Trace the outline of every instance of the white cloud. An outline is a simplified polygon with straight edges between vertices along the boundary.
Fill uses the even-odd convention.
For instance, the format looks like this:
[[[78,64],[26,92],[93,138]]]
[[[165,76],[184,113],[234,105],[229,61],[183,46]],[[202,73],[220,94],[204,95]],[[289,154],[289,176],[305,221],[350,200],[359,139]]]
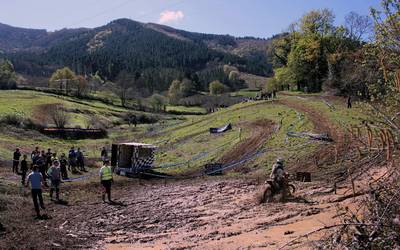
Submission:
[[[176,11],[166,10],[160,13],[159,23],[161,24],[164,24],[173,22],[177,22],[183,19],[184,17],[184,13],[181,11]]]

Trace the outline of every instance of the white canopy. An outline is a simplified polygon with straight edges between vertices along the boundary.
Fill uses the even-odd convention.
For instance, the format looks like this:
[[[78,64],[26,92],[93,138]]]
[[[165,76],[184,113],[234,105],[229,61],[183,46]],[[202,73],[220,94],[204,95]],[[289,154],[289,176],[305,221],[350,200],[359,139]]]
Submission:
[[[149,148],[155,148],[157,147],[151,144],[149,144],[134,142],[128,142],[126,143],[118,143],[118,145],[125,145],[138,147]]]

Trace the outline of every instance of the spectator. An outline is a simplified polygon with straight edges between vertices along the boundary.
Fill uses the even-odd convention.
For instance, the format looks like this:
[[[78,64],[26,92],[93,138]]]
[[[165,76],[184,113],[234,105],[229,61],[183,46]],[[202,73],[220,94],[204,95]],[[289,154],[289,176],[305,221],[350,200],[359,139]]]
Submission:
[[[103,164],[105,160],[108,159],[108,152],[106,148],[104,147],[103,146],[101,153],[101,158],[103,162]]]
[[[21,181],[22,185],[25,185],[25,181],[27,172],[28,170],[27,159],[27,155],[25,155],[27,154],[23,155],[23,158],[21,162]]]
[[[76,173],[77,172],[76,169],[77,161],[76,152],[74,147],[70,147],[72,148],[69,150],[68,158],[69,164],[69,168],[72,173]]]
[[[42,174],[42,177],[44,181],[44,184],[47,188],[48,186],[48,184],[46,182],[47,177],[46,172],[47,171],[46,166],[46,156],[45,151],[43,151],[36,157],[36,161],[35,165],[39,166],[38,167],[39,172]]]
[[[52,154],[50,147],[49,149],[48,147],[47,152],[45,155],[46,157],[45,156],[46,160],[46,170],[50,167],[52,162],[51,161],[51,157],[53,156],[53,152]]]
[[[59,160],[57,156],[57,154],[55,151],[52,155],[51,160],[51,162],[53,162],[57,160]]]
[[[34,149],[31,154],[31,159],[33,163],[34,158],[38,156],[40,154],[39,147],[35,147],[35,151]]]
[[[21,155],[19,148],[16,148],[16,149],[13,155],[13,162],[12,169],[13,173],[18,173],[18,168]]]
[[[83,153],[80,148],[78,148],[76,153],[77,159],[77,165],[80,171],[87,171],[85,170],[84,157]]]
[[[48,150],[46,154],[45,153],[45,158],[46,172],[48,169],[52,164],[52,160],[51,160],[53,153],[52,153],[50,148],[48,148]]]
[[[36,164],[39,158],[40,154],[40,151],[39,153],[35,151],[33,151],[31,155],[31,161],[32,159],[31,165],[32,163],[31,168],[32,170],[33,165],[38,165]]]
[[[60,165],[61,175],[63,180],[68,179],[68,175],[67,168],[68,162],[64,153],[63,153],[60,158]]]
[[[48,169],[47,174],[48,175],[51,182],[50,193],[50,199],[53,200],[53,196],[54,190],[56,193],[56,200],[59,201],[59,188],[61,181],[61,177],[60,162],[58,161],[54,161],[50,168]]]
[[[108,201],[111,203],[112,202],[111,197],[111,187],[113,180],[113,176],[111,167],[109,165],[109,161],[108,159],[104,159],[104,164],[103,166],[100,170],[100,180],[103,187],[102,198],[103,202],[105,202],[105,194],[107,194]]]
[[[31,187],[31,192],[34,205],[37,216],[40,220],[41,216],[38,201],[39,201],[41,209],[45,209],[43,201],[42,192],[42,185],[44,181],[42,174],[38,172],[38,166],[34,165],[33,168],[33,172],[29,173],[26,185],[27,188],[30,183]]]
[[[348,96],[347,103],[347,108],[350,108],[348,109],[352,108],[352,100],[351,96]]]

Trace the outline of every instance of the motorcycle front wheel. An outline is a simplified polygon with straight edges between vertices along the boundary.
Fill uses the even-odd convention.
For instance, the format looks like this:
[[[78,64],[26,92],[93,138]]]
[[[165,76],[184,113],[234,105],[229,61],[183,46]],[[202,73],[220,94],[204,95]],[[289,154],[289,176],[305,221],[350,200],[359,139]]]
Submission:
[[[263,201],[264,203],[268,203],[272,201],[273,195],[272,187],[268,185],[265,189],[263,195]]]

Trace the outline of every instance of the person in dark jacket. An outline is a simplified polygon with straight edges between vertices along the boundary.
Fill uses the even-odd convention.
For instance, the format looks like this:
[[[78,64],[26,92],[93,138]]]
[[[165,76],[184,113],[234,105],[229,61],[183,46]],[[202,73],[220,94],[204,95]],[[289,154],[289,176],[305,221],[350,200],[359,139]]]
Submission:
[[[63,153],[60,158],[60,167],[62,179],[64,180],[68,179],[68,174],[67,169],[68,161],[64,153]]]
[[[20,166],[21,174],[21,181],[22,185],[25,185],[26,173],[27,175],[28,170],[27,155],[23,155],[23,158],[21,162],[21,168]]]
[[[46,154],[45,155],[46,161],[45,165],[46,163],[46,172],[48,169],[52,164],[52,159],[51,161],[53,154],[54,153],[52,153],[50,148],[48,148],[48,150]]]
[[[101,158],[103,162],[103,164],[105,160],[108,159],[108,152],[106,148],[104,147],[103,146],[101,153]]]
[[[48,186],[48,185],[46,181],[47,177],[46,170],[46,156],[45,151],[43,151],[37,156],[35,164],[36,166],[37,164],[38,170],[42,175],[42,177],[44,181],[44,184],[47,188]]]
[[[69,168],[72,173],[76,173],[77,172],[76,169],[77,161],[75,148],[74,147],[70,147],[72,148],[70,149],[68,154]]]
[[[351,96],[348,96],[347,103],[347,108],[350,108],[348,109],[352,108],[352,100]]]
[[[77,161],[77,165],[80,171],[87,171],[85,170],[84,157],[83,153],[80,148],[78,148],[76,153]]]
[[[21,154],[19,148],[16,148],[16,149],[13,155],[13,162],[12,169],[13,173],[18,173],[18,168],[20,160]]]

